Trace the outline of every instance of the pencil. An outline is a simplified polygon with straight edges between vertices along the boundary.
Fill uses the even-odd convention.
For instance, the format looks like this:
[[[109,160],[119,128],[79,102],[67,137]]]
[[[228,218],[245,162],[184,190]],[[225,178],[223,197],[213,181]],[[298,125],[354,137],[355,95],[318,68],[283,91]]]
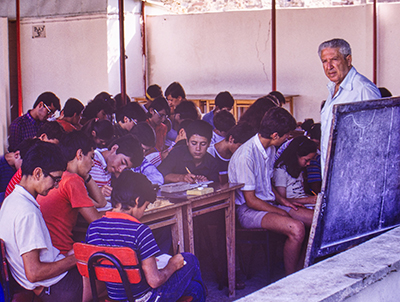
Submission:
[[[186,166],[185,168],[188,173],[188,174],[192,174],[188,168]]]

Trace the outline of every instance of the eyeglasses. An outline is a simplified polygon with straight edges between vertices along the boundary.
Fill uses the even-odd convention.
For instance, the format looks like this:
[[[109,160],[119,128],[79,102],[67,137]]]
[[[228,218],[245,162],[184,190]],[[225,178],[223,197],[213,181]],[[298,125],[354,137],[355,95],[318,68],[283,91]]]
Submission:
[[[49,116],[51,116],[55,113],[44,103],[43,104],[46,109]]]
[[[56,177],[47,172],[46,173],[43,169],[43,171],[45,175],[45,176],[49,176],[53,181],[55,185],[56,184],[60,182],[62,178],[62,176],[60,176]]]
[[[160,114],[156,109],[153,109],[156,114],[162,119],[164,118],[168,118],[168,115],[164,114]]]

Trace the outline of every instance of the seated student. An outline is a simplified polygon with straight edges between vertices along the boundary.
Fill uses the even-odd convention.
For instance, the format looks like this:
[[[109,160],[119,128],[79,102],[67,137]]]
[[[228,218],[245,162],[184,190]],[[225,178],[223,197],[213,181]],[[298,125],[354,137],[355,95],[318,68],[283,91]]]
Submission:
[[[305,136],[299,136],[294,138],[275,163],[275,167],[273,177],[273,183],[278,193],[283,197],[292,202],[303,204],[315,204],[317,196],[310,196],[305,193],[304,187],[303,170],[309,165],[311,160],[315,157],[317,149],[316,144]],[[313,213],[310,209],[309,214],[309,220],[306,225],[310,226],[312,222],[312,217]]]
[[[99,188],[89,173],[93,165],[94,143],[82,132],[75,131],[67,134],[59,145],[64,156],[67,161],[67,169],[63,172],[62,179],[57,188],[53,189],[45,196],[39,196],[37,200],[44,219],[49,230],[53,245],[64,255],[68,253],[73,247],[72,231],[76,223],[79,212],[88,223],[100,218],[102,216],[94,207],[101,208],[106,205],[106,201]]]
[[[47,195],[51,189],[57,186],[66,167],[66,162],[59,147],[53,144],[45,142],[39,142],[27,152],[22,164],[22,178],[20,183],[10,195],[5,199],[0,211],[0,238],[4,240],[6,249],[6,255],[12,275],[17,282],[23,287],[34,292],[43,302],[62,301],[82,301],[83,290],[90,296],[90,289],[83,289],[82,278],[76,268],[76,258],[71,254],[64,256],[53,246],[49,233],[36,200],[38,195]]]
[[[150,125],[146,122],[142,122],[137,124],[137,126],[131,131],[131,135],[137,138],[141,145],[143,150],[143,156],[145,156],[148,151],[155,147],[155,136],[154,131]],[[141,165],[135,168],[132,168],[132,171],[138,173],[145,175],[152,183],[160,185],[164,184],[164,180],[163,176],[152,163],[151,163],[144,157]]]
[[[216,182],[219,180],[217,168],[215,162],[215,160],[207,151],[212,135],[212,126],[206,122],[201,120],[195,120],[187,128],[186,134],[187,136],[187,145],[173,148],[163,162],[158,166],[158,170],[163,174],[165,182],[184,182],[193,183],[197,181],[205,181],[210,180]]]
[[[213,145],[225,139],[227,133],[230,129],[236,125],[236,121],[234,117],[230,112],[225,110],[221,110],[215,114],[213,119],[214,125],[213,134],[210,145]]]
[[[112,98],[108,93],[100,93],[91,101],[87,105],[83,111],[82,114],[81,124],[84,125],[89,121],[93,119],[104,120],[111,120],[111,116],[114,111],[115,107],[115,102]]]
[[[215,128],[213,119],[216,113],[222,110],[231,111],[234,104],[234,100],[232,96],[228,91],[223,91],[225,92],[220,92],[215,98],[215,109],[210,112],[205,114],[202,119],[209,123],[211,125]]]
[[[96,148],[100,148],[101,149],[106,147],[112,139],[114,134],[114,129],[112,123],[108,120],[103,120],[93,119],[89,121],[82,127],[82,131],[89,137],[93,139],[96,145]]]
[[[55,144],[58,144],[65,134],[65,131],[59,123],[55,121],[46,122],[38,131],[36,136],[38,140]],[[22,177],[21,169],[18,169],[8,184],[6,189],[5,196],[6,197],[15,189],[15,185],[19,183]],[[30,143],[29,147],[34,145],[34,143]],[[22,152],[21,155],[22,158]]]
[[[147,121],[154,130],[156,135],[156,140],[155,151],[161,152],[164,150],[166,137],[168,130],[167,126],[163,124],[163,123],[170,113],[170,109],[167,102],[165,98],[161,97],[157,97],[152,103],[149,107],[148,115],[148,119]]]
[[[115,112],[116,112],[131,102],[131,98],[126,94],[125,95],[125,102],[123,102],[122,95],[121,93],[117,93],[113,98],[115,102]]]
[[[14,152],[10,152],[6,154],[0,158],[0,206],[5,197],[6,190],[9,183],[17,171],[21,171],[20,170],[22,163],[22,159],[25,155],[28,150],[39,140],[31,138],[32,139],[27,139],[21,142],[16,148]]]
[[[177,254],[170,259],[166,267],[158,270],[155,257],[160,251],[154,239],[152,232],[149,227],[139,221],[148,205],[156,200],[156,194],[150,182],[142,175],[126,169],[115,182],[112,198],[113,209],[102,218],[94,222],[89,226],[86,237],[86,242],[93,245],[130,247],[137,253],[144,276],[139,284],[131,285],[133,296],[136,300],[140,299],[151,302],[176,301],[183,295],[193,297],[193,301],[205,301],[205,292],[197,258],[189,253]],[[108,296],[114,300],[127,300],[122,284],[107,284]],[[121,228],[125,229],[122,233]]]
[[[316,194],[321,192],[322,179],[321,170],[321,154],[320,150],[321,128],[321,123],[317,123],[312,125],[308,133],[309,138],[317,144],[317,151],[316,156],[312,159],[307,167],[307,179],[308,189],[311,194]]]
[[[112,174],[116,179],[124,169],[129,169],[140,165],[143,159],[143,152],[138,140],[129,134],[119,138],[111,142],[108,149],[101,149],[103,150],[96,149],[94,152],[94,160],[92,169],[90,170],[90,174],[95,182],[100,188],[102,193],[106,198],[111,196],[112,189],[111,184],[111,180]]]
[[[230,129],[227,133],[225,139],[215,144],[210,146],[207,150],[216,160],[217,165],[221,183],[225,183],[228,182],[228,168],[229,162],[231,158],[234,153],[239,147],[253,136],[253,132],[252,127],[246,124],[239,124]],[[218,112],[216,116],[219,114]]]
[[[70,132],[76,130],[80,130],[82,126],[81,127],[80,121],[81,119],[84,106],[80,101],[74,98],[69,98],[66,102],[61,112],[61,117],[56,120],[63,127],[66,132]]]
[[[228,171],[229,181],[233,183],[245,183],[244,187],[236,191],[237,217],[243,228],[262,228],[283,234],[287,236],[284,248],[284,262],[286,274],[290,274],[296,271],[300,261],[301,250],[305,235],[305,227],[303,221],[306,216],[306,209],[297,207],[289,201],[274,193],[275,189],[272,186],[271,181],[273,170],[275,148],[280,145],[288,138],[289,132],[295,129],[296,121],[284,108],[276,107],[267,111],[262,120],[258,133],[236,150],[230,161]]]
[[[160,86],[156,84],[153,84],[148,87],[146,91],[146,95],[145,97],[147,102],[143,105],[143,109],[147,112],[149,107],[154,100],[156,98],[160,96],[164,97],[163,92]]]
[[[28,138],[33,138],[37,133],[41,126],[53,115],[55,111],[60,110],[60,100],[54,93],[50,92],[45,92],[39,95],[34,104],[33,109],[29,110],[26,114],[17,118],[10,124],[9,131],[9,139],[8,137],[9,146],[8,150],[10,151],[14,150],[19,143]]]
[[[185,130],[190,123],[194,121],[190,119],[186,119],[182,121],[177,129],[178,133],[174,143],[167,149],[162,152],[146,152],[149,153],[145,156],[148,161],[156,167],[158,167],[161,163],[167,156],[171,150],[171,149],[181,145],[187,145],[186,136],[186,130]]]
[[[247,123],[253,127],[254,134],[258,133],[261,121],[266,112],[271,108],[275,107],[279,107],[279,102],[277,97],[271,93],[256,100],[244,113],[239,119],[238,124],[243,123]],[[282,97],[284,99],[283,95],[279,93]]]
[[[146,121],[146,114],[142,108],[138,103],[134,102],[130,102],[125,106],[117,111],[116,114],[117,123],[114,126],[114,139],[123,136],[127,134],[140,122]]]
[[[170,107],[170,116],[171,124],[175,124],[174,123],[175,108],[183,101],[186,100],[186,95],[185,91],[182,86],[179,82],[174,82],[169,85],[165,91],[165,97]],[[167,135],[166,145],[169,147],[174,142],[176,138],[177,133],[176,130],[171,127]]]

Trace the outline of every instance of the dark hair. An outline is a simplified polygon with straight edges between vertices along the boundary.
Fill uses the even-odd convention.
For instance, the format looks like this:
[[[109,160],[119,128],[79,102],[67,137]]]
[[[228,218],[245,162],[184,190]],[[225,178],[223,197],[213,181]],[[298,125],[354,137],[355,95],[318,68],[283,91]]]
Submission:
[[[301,124],[301,128],[305,131],[308,132],[311,128],[314,123],[314,121],[311,117],[310,119],[305,119],[305,121]]]
[[[113,188],[111,196],[111,203],[114,208],[120,203],[123,210],[128,210],[132,207],[141,207],[147,201],[153,203],[156,199],[156,193],[153,187],[151,182],[142,174],[136,173],[131,170],[124,170],[120,175],[113,183]],[[139,198],[137,205],[136,202],[136,198]]]
[[[303,156],[306,156],[311,153],[315,153],[317,150],[317,144],[305,136],[298,136],[291,141],[287,148],[283,151],[281,155],[275,163],[275,168],[285,166],[288,174],[294,178],[298,178],[302,170],[299,164],[298,159]]]
[[[114,145],[118,145],[118,149],[116,150],[116,154],[120,154],[121,153],[129,157],[133,167],[137,167],[140,166],[143,160],[143,151],[140,143],[138,139],[130,134],[121,137],[114,140],[109,144],[108,149],[109,151]]]
[[[219,109],[226,108],[232,108],[234,104],[234,100],[232,96],[228,91],[223,91],[225,92],[220,92],[215,98],[215,106],[219,108]]]
[[[189,119],[183,119],[185,120],[181,121],[178,127],[177,131],[179,134],[179,131],[183,128],[185,131],[186,133],[187,129],[187,127],[195,120]]]
[[[116,95],[115,94],[114,98],[116,109],[117,112],[119,110],[131,102],[131,98],[127,95],[125,95],[125,105],[123,102],[122,98],[122,94],[120,93]]]
[[[211,142],[213,127],[207,122],[203,120],[196,120],[191,123],[188,126],[186,130],[186,136],[188,141],[192,136],[197,134],[198,135],[207,138],[208,142]]]
[[[229,137],[232,136],[234,141],[234,143],[239,143],[243,144],[253,136],[255,135],[253,128],[249,125],[245,123],[241,123],[243,124],[238,124],[236,125],[228,131],[226,136],[224,140],[229,141]]]
[[[53,104],[57,111],[61,109],[60,100],[53,92],[45,92],[41,94],[40,94],[36,100],[33,106],[33,108],[35,108],[40,104],[38,103],[42,102],[48,106],[50,106]]]
[[[163,94],[162,90],[160,86],[156,84],[155,84],[148,86],[146,93],[146,99],[150,101],[153,101],[156,97],[163,96]]]
[[[15,152],[19,150],[21,159],[23,159],[26,154],[32,146],[36,144],[36,143],[41,140],[37,138],[29,138],[24,140],[19,144],[18,144],[14,151],[11,152]]]
[[[110,113],[107,112],[107,114],[110,114],[116,110],[116,102],[113,98],[112,95],[107,92],[103,91],[104,92],[101,92],[95,96],[94,100],[102,100],[106,102],[112,109],[112,112]]]
[[[269,96],[274,100],[277,105],[277,106],[281,106],[286,103],[286,100],[284,96],[281,92],[277,91],[272,91],[267,95]]]
[[[182,86],[179,82],[174,82],[170,84],[165,91],[165,97],[167,97],[170,95],[174,98],[178,98],[180,95],[184,100],[186,97],[186,95],[184,90]]]
[[[154,131],[152,127],[146,122],[141,122],[136,125],[136,127],[133,127],[130,133],[139,140],[140,143],[146,146],[150,147],[154,147],[156,142],[156,136]]]
[[[229,111],[225,110],[221,110],[214,115],[213,120],[214,125],[217,130],[226,132],[236,125],[236,121],[233,115]]]
[[[22,175],[32,175],[35,168],[39,167],[43,170],[45,174],[55,171],[65,171],[67,164],[67,162],[62,154],[60,148],[56,145],[48,142],[38,141],[35,145],[31,147],[25,155],[21,167],[22,171]]]
[[[99,98],[95,98],[95,99],[89,102],[85,108],[82,114],[83,117],[87,120],[89,120],[93,118],[96,118],[98,113],[102,110],[108,115],[110,115],[113,113],[113,109],[109,102]]]
[[[148,109],[152,108],[158,111],[158,112],[164,109],[165,109],[167,115],[171,114],[170,113],[170,108],[168,104],[168,103],[164,97],[160,96],[156,98],[155,98],[153,102],[150,105]],[[150,112],[149,113],[150,115]]]
[[[315,123],[317,124],[313,124],[308,132],[308,135],[310,139],[314,139],[320,141],[321,139],[321,124],[319,123]]]
[[[78,150],[81,149],[84,155],[86,155],[92,150],[96,148],[94,141],[87,136],[84,132],[80,131],[73,131],[66,134],[60,142],[59,146],[65,158],[68,162],[74,159]]]
[[[63,109],[63,113],[64,117],[73,117],[74,114],[79,114],[83,111],[84,107],[84,105],[78,100],[74,98],[69,98],[66,102]]]
[[[174,113],[177,114],[179,113],[180,115],[180,119],[190,119],[195,120],[199,119],[198,112],[195,105],[192,101],[189,101],[185,100],[187,101],[183,101],[178,105],[176,107]]]
[[[114,134],[114,128],[111,122],[107,120],[102,120],[92,119],[86,123],[83,127],[82,130],[88,137],[93,138],[92,134],[92,130],[96,132],[96,137],[100,139],[104,139],[106,141],[110,141],[112,138]]]
[[[141,106],[136,102],[131,102],[126,105],[118,110],[117,109],[116,117],[117,121],[123,121],[123,120],[125,116],[138,122],[146,121],[147,117],[145,112]]]
[[[280,107],[274,107],[267,111],[262,119],[261,124],[259,130],[261,137],[266,138],[270,138],[273,133],[277,132],[280,137],[286,134],[295,129],[297,125],[295,120],[291,114],[286,110]]]
[[[42,134],[46,134],[48,139],[56,139],[60,141],[66,133],[63,127],[56,121],[52,121],[48,122],[45,122],[40,128],[37,133],[37,137],[39,138]]]
[[[259,129],[260,125],[262,119],[265,114],[270,108],[277,107],[278,105],[276,104],[274,99],[267,95],[265,96],[260,98],[255,101],[244,113],[240,118],[238,123],[246,123],[252,126],[254,133],[257,133]]]

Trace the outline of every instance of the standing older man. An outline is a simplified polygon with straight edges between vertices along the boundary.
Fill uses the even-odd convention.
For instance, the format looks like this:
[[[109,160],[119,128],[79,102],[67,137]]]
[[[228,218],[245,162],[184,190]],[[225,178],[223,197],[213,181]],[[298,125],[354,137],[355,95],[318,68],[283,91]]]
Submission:
[[[334,39],[324,42],[319,46],[318,53],[322,62],[324,71],[330,81],[327,86],[329,91],[328,97],[321,111],[321,161],[322,175],[324,176],[329,137],[333,115],[333,106],[338,104],[377,99],[381,98],[381,94],[375,84],[362,75],[358,73],[352,65],[352,60],[351,49],[349,43],[342,39]]]

